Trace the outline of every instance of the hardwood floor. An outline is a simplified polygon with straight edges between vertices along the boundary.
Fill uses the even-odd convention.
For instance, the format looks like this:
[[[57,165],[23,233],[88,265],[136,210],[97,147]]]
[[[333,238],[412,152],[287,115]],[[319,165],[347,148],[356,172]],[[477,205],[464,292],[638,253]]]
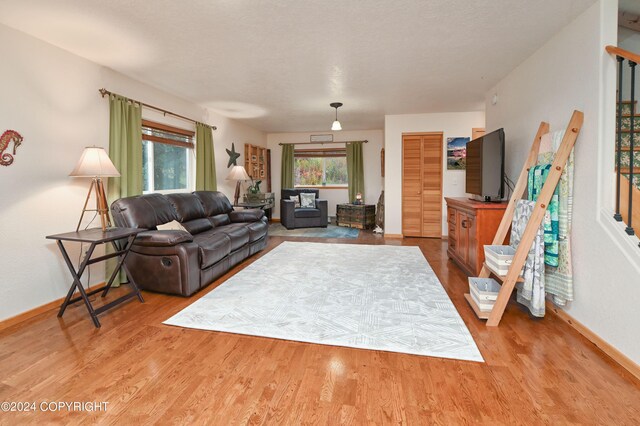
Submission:
[[[408,245],[419,246],[445,287],[473,336],[486,362],[480,363],[303,343],[165,326],[160,323],[197,299],[285,239],[272,236],[267,249],[238,267],[199,294],[189,299],[144,292],[146,303],[131,302],[101,316],[102,329],[95,329],[83,305],[71,306],[60,320],[53,310],[0,332],[0,402],[85,401],[108,402],[106,412],[71,412],[67,411],[18,413],[0,411],[0,424],[12,425],[28,423],[61,424],[303,424],[493,424],[574,424],[633,425],[640,419],[640,382],[565,323],[551,314],[541,320],[533,319],[515,303],[510,303],[499,328],[488,328],[476,319],[463,297],[467,277],[446,258],[446,241],[422,239],[386,240],[373,234],[363,234],[356,240],[315,239],[320,242]]]

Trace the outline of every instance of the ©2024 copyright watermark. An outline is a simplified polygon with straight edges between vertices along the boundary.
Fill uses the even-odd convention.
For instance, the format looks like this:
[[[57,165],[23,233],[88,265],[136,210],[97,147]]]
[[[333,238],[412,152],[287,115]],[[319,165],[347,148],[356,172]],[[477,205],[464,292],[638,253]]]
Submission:
[[[101,401],[42,401],[38,402],[32,401],[5,401],[0,403],[0,413],[15,412],[96,412],[106,412],[108,407],[109,402]]]

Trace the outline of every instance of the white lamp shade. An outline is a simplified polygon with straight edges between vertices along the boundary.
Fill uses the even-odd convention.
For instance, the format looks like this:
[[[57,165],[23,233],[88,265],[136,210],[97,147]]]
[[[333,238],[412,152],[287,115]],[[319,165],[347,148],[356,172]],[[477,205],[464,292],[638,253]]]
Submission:
[[[342,130],[341,123],[337,120],[335,120],[332,125],[331,130],[335,131],[339,131]]]
[[[244,180],[249,180],[251,179],[247,173],[244,167],[239,165],[234,165],[231,169],[226,179],[227,180],[233,180],[237,181]]]
[[[119,177],[120,173],[116,168],[103,148],[94,146],[85,148],[80,159],[73,170],[69,175],[73,177]]]

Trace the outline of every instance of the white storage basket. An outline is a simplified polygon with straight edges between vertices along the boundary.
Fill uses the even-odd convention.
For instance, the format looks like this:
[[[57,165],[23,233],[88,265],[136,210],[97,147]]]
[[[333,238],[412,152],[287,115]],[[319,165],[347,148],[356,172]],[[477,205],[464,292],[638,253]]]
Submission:
[[[471,297],[481,312],[489,312],[492,310],[501,287],[494,279],[488,278],[470,277],[468,278],[470,293]]]
[[[468,277],[470,293],[475,296],[475,299],[484,303],[495,302],[498,296],[501,286],[498,282],[491,278]]]
[[[471,297],[481,312],[491,312],[495,303],[495,301],[481,301],[477,299],[475,293],[471,293]]]
[[[512,246],[498,245],[484,245],[485,261],[491,270],[501,276],[503,276],[507,274],[515,254],[515,250]]]

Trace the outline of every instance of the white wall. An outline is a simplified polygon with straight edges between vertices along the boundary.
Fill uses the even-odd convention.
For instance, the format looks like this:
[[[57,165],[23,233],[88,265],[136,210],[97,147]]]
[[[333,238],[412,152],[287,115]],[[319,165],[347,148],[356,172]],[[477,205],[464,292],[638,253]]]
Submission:
[[[329,131],[290,133],[271,133],[267,135],[268,147],[271,151],[272,167],[272,191],[276,196],[276,207],[274,211],[274,218],[280,218],[280,212],[279,204],[281,185],[281,156],[282,150],[279,143],[309,142],[311,134],[334,134],[334,141],[352,141],[369,140],[363,147],[365,171],[364,175],[365,181],[364,201],[369,204],[376,204],[382,190],[383,180],[381,176],[381,166],[380,153],[384,143],[382,130],[364,130],[362,131],[345,131],[333,132]],[[329,216],[335,216],[337,204],[348,202],[348,188],[334,189],[321,189],[319,197],[328,201]],[[324,146],[316,144],[296,145],[297,149],[320,148]],[[342,145],[325,145],[324,147],[334,147]]]
[[[446,141],[447,137],[471,137],[472,128],[485,127],[485,113],[482,111],[468,112],[392,115],[385,116],[385,193],[386,200],[385,211],[385,234],[402,234],[402,134],[412,132],[443,132],[443,197],[465,197],[465,171],[455,170],[447,170]],[[448,235],[446,215],[446,204],[443,198],[442,223],[442,235]],[[496,130],[488,127],[487,131]]]
[[[567,26],[534,54],[502,80],[494,89],[487,93],[486,114],[488,128],[504,127],[507,141],[507,173],[514,180],[521,169],[540,121],[548,121],[553,131],[565,128],[574,109],[584,111],[585,122],[575,147],[575,192],[572,235],[573,265],[575,277],[575,301],[566,308],[567,312],[636,362],[640,364],[640,333],[636,327],[640,322],[640,284],[638,262],[640,255],[637,247],[624,248],[625,241],[630,241],[619,225],[612,222],[612,198],[615,104],[615,61],[604,52],[605,45],[616,43],[617,3],[604,0],[598,2]],[[495,92],[499,98],[497,105],[492,105],[490,100]]]
[[[5,65],[0,80],[0,130],[13,129],[21,133],[25,140],[18,149],[14,164],[0,169],[0,320],[10,317],[64,296],[70,285],[70,276],[54,243],[44,239],[46,235],[74,230],[89,187],[90,180],[68,177],[85,146],[94,144],[108,148],[109,102],[99,96],[98,89],[104,87],[114,92],[218,126],[214,140],[220,190],[232,196],[234,186],[224,181],[227,157],[224,148],[230,147],[232,140],[238,146],[245,142],[266,145],[266,135],[233,121],[206,111],[198,106],[131,79],[0,24],[0,54]],[[143,116],[187,127],[190,123],[143,110]],[[104,281],[103,269],[100,264],[92,268],[91,283]],[[78,259],[79,249],[78,244],[69,244],[73,261]]]

